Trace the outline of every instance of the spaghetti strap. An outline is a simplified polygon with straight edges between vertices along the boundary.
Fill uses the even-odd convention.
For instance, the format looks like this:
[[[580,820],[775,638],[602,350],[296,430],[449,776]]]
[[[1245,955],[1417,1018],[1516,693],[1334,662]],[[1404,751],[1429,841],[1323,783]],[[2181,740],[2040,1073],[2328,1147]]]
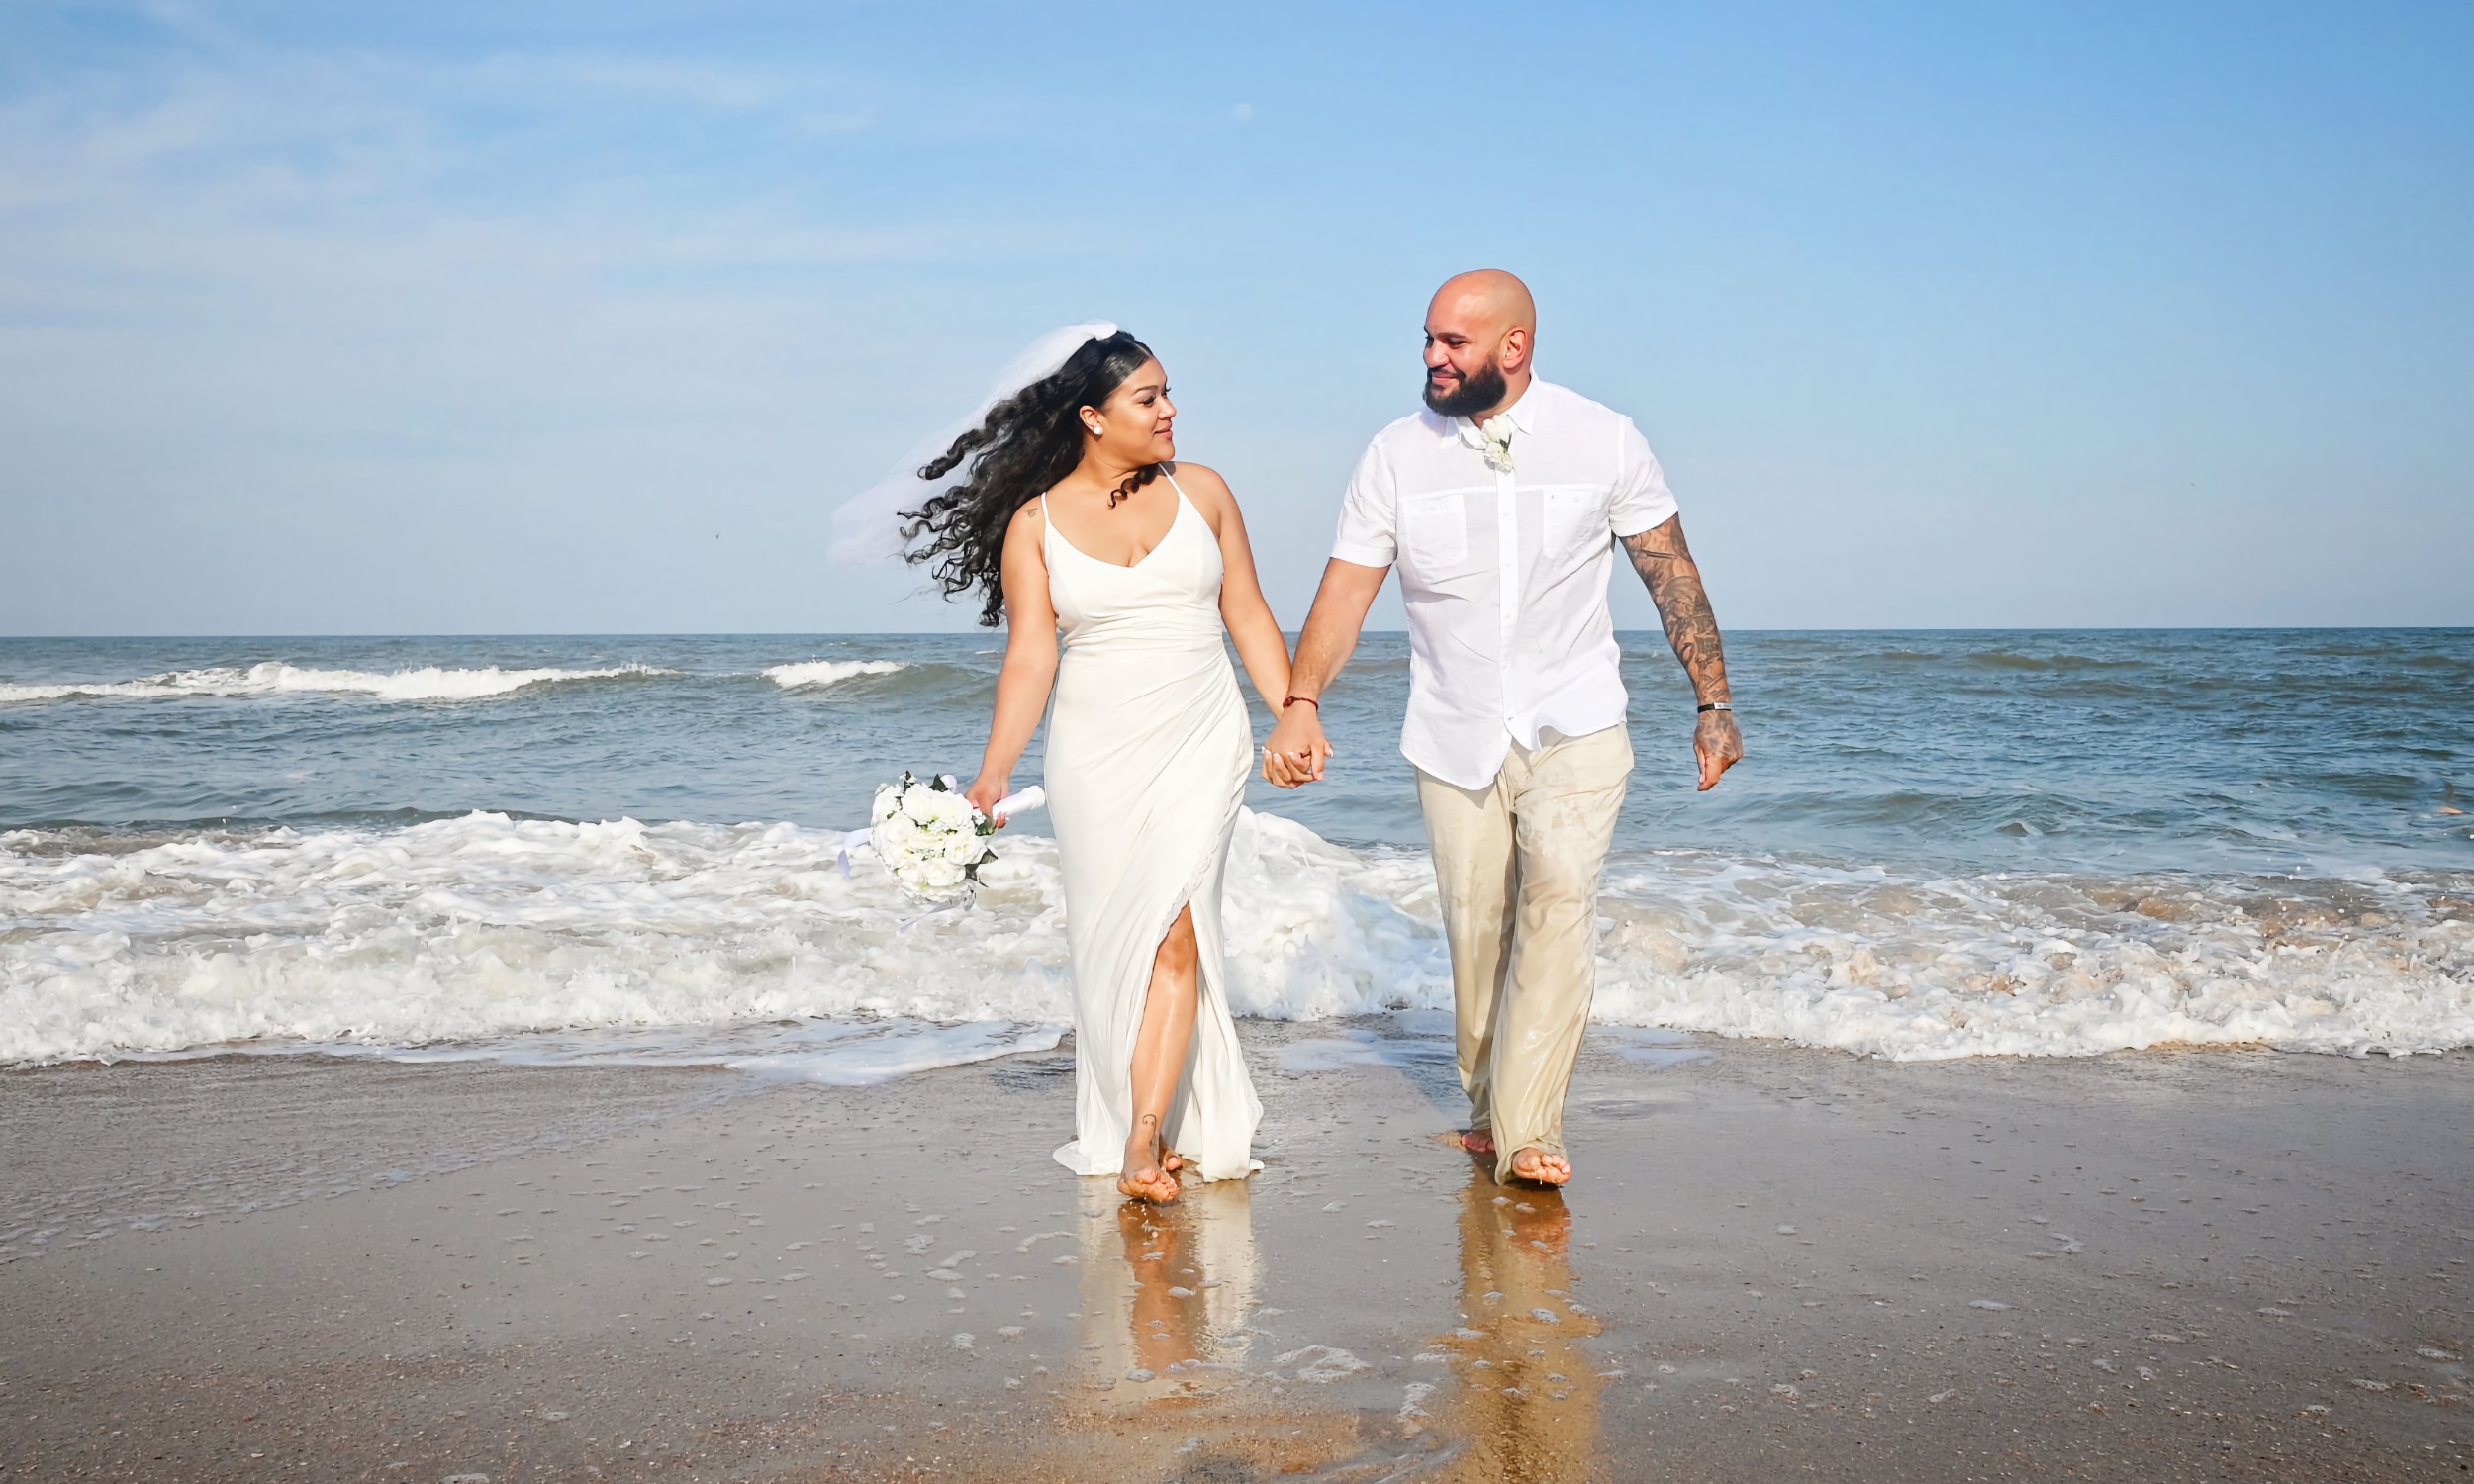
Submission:
[[[1190,511],[1208,529],[1210,523],[1199,508],[1184,490],[1174,474],[1163,465],[1161,472],[1177,496],[1181,509],[1172,528],[1183,522],[1186,512]],[[1167,538],[1163,537],[1163,545]]]

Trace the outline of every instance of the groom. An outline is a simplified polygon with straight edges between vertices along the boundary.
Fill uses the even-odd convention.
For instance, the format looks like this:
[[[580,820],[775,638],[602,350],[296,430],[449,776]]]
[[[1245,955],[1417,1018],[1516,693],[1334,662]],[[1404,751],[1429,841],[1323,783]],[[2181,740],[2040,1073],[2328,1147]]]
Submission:
[[[1332,751],[1319,720],[1319,696],[1348,660],[1388,569],[1400,567],[1413,665],[1401,749],[1415,766],[1453,965],[1461,1075],[1473,1108],[1466,1149],[1494,1159],[1495,1175],[1562,1185],[1572,1175],[1562,1138],[1563,1107],[1594,989],[1595,890],[1633,764],[1607,588],[1617,544],[1646,584],[1700,704],[1694,744],[1703,791],[1742,756],[1717,626],[1661,467],[1630,418],[1533,374],[1536,310],[1526,285],[1505,271],[1459,274],[1437,292],[1426,315],[1426,412],[1391,422],[1372,442],[1345,491],[1336,543],[1298,644],[1289,695],[1265,751],[1265,777],[1285,788],[1319,779]]]

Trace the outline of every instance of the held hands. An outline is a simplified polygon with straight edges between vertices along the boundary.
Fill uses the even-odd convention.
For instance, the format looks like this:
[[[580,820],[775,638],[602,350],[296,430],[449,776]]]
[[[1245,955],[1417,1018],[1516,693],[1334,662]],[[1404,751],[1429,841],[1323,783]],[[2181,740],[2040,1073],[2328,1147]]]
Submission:
[[[1694,739],[1694,748],[1700,771],[1698,791],[1706,791],[1716,786],[1724,772],[1745,756],[1740,730],[1731,711],[1706,711],[1699,714]]]
[[[1263,778],[1278,787],[1292,789],[1306,783],[1322,781],[1325,761],[1336,753],[1324,733],[1319,717],[1319,707],[1301,700],[1287,705],[1266,742],[1263,765]]]

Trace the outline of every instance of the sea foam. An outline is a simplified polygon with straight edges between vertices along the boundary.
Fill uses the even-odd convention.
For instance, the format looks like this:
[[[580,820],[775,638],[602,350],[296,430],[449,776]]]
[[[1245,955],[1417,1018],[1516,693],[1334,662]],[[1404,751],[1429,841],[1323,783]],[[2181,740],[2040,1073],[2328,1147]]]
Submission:
[[[2026,873],[1925,878],[1884,870],[1740,863],[1709,853],[1677,852],[1611,866],[1601,901],[1600,1020],[1792,1041],[1904,1061],[1993,1055],[2088,1055],[2172,1045],[2260,1046],[2303,1052],[2411,1054],[2474,1045],[2474,904],[2433,886],[2368,873],[2345,879],[2204,877],[2166,873],[2106,878]]]
[[[0,838],[0,1063],[242,1051],[337,1049],[418,1058],[691,1062],[846,1082],[1052,1044],[1072,1014],[1061,881],[1052,840],[1005,832],[976,902],[931,908],[909,901],[864,853],[847,876],[835,866],[839,833],[785,824],[567,823],[480,813],[406,827],[200,834],[100,849],[93,834],[25,830]],[[1897,1059],[2085,1054],[2178,1043],[2399,1054],[2474,1045],[2474,907],[2431,886],[2372,877],[2332,881],[2016,875],[1938,879],[1681,852],[1629,853],[1610,863],[1600,903],[1599,1021],[1783,1040]],[[1430,862],[1415,850],[1343,850],[1290,820],[1244,812],[1227,869],[1225,988],[1238,1015],[1306,1020],[1452,1004]]]
[[[819,660],[774,666],[763,671],[763,676],[785,689],[817,686],[829,686],[855,677],[893,674],[906,667],[901,662],[877,660],[849,661]]]
[[[636,664],[590,670],[428,667],[384,673],[306,668],[272,660],[244,668],[221,667],[171,672],[125,681],[12,685],[0,683],[0,703],[82,698],[175,698],[193,696],[232,697],[321,693],[365,695],[389,701],[473,699],[499,696],[539,684],[671,673]]]

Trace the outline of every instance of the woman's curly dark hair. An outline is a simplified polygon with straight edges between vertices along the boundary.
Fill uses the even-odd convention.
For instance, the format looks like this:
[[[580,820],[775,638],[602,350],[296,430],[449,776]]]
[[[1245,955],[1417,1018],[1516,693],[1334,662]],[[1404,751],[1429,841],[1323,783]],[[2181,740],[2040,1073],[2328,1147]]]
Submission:
[[[1124,381],[1153,357],[1147,345],[1121,331],[1084,343],[1059,371],[993,407],[984,420],[918,471],[923,480],[936,480],[969,463],[964,481],[926,500],[918,510],[903,511],[904,543],[929,538],[904,550],[909,563],[934,565],[933,575],[948,599],[978,589],[983,602],[982,625],[997,626],[1002,617],[1001,551],[1010,522],[1022,507],[1062,481],[1081,462],[1085,429],[1078,416],[1083,407],[1101,407]],[[1111,507],[1158,476],[1160,464],[1137,468],[1110,496]]]

